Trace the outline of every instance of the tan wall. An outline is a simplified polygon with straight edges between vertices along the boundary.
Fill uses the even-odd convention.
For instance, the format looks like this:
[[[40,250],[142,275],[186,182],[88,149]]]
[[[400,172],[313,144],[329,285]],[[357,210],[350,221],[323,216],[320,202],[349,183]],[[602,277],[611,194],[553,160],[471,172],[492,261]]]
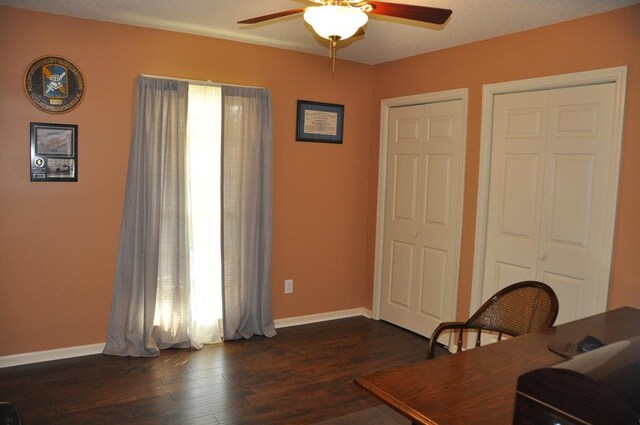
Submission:
[[[328,58],[207,38],[30,12],[0,7],[0,128],[4,129],[0,138],[0,297],[0,355],[104,342],[112,293],[115,262],[130,141],[136,75],[141,73],[269,87],[273,96],[275,149],[274,164],[273,308],[276,319],[358,307],[371,307],[377,180],[380,99],[464,87],[470,88],[465,204],[458,316],[466,317],[469,305],[475,225],[482,84],[629,64],[626,118],[618,221],[609,307],[640,305],[638,245],[640,238],[640,193],[637,189],[640,171],[634,164],[640,156],[640,132],[635,117],[640,116],[640,7],[636,7],[372,67],[339,60],[335,75],[330,72]],[[87,95],[78,109],[63,115],[44,114],[31,105],[22,89],[23,74],[32,60],[45,54],[58,54],[74,61],[85,75]],[[79,124],[79,183],[29,183],[29,122],[55,122]],[[345,104],[345,142],[342,146],[294,142],[296,98]],[[282,295],[282,280],[295,278],[295,293],[287,296]]]
[[[613,308],[625,305],[640,307],[640,192],[638,188],[640,169],[637,165],[640,155],[640,49],[640,5],[616,11],[431,53],[375,66],[373,102],[378,106],[382,99],[465,87],[469,88],[468,130],[461,265],[458,304],[458,318],[468,318],[473,265],[479,158],[482,88],[484,84],[628,65],[626,108],[620,189],[611,283],[608,307]],[[373,221],[375,213],[377,169],[379,114],[373,114],[372,124],[371,175],[368,242],[370,263],[367,269],[372,281],[375,225]],[[371,292],[365,298],[370,299]]]
[[[273,308],[276,319],[360,307],[365,304],[366,253],[365,249],[369,161],[372,67],[339,60],[332,74],[329,58],[196,36],[63,17],[0,7],[0,126],[2,133],[0,140],[0,280],[0,355],[12,354],[104,342],[109,313],[130,143],[136,76],[141,73],[268,87],[272,92],[274,124],[274,170]],[[53,54],[71,59],[84,74],[87,94],[78,108],[64,115],[52,115],[37,110],[23,93],[23,73],[36,57]],[[29,183],[29,122],[73,123],[79,126],[79,182],[75,183]],[[344,145],[295,142],[296,99],[345,104]],[[283,279],[295,279],[295,293],[283,296]]]

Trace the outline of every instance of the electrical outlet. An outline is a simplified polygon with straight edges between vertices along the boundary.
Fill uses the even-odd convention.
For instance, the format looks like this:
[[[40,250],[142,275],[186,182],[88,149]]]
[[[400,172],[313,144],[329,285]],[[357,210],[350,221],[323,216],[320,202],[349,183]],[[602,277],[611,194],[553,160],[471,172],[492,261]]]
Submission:
[[[292,279],[288,279],[284,281],[284,292],[285,294],[289,294],[293,293],[293,281]]]

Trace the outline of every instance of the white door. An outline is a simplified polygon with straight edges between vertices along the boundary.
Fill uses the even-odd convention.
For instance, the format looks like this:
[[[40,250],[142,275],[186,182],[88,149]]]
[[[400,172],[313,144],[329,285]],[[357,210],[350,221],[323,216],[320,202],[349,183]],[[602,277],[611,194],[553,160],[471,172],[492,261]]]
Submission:
[[[486,299],[503,287],[521,280],[538,280],[547,283],[555,290],[560,302],[560,312],[556,324],[599,313],[597,299],[608,286],[608,277],[604,271],[601,259],[605,257],[605,203],[610,201],[609,182],[612,171],[615,84],[609,83],[588,86],[496,95],[494,99],[492,149],[485,260],[482,298]]]
[[[380,305],[380,318],[428,337],[440,322],[453,319],[456,301],[462,202],[462,172],[464,147],[463,114],[463,101],[456,100],[436,103],[390,108],[388,122],[384,218],[384,236],[382,244],[382,263]]]

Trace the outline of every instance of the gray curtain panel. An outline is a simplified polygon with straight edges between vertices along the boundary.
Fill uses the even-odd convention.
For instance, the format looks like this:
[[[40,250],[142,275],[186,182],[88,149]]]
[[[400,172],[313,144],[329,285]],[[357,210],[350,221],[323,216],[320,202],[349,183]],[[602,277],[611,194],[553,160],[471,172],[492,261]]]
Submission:
[[[266,89],[229,86],[222,86],[223,112],[223,176],[222,180],[223,230],[223,278],[224,340],[250,338],[253,334],[271,336],[276,334],[271,311],[271,250],[272,228],[272,148],[273,142],[270,92]]]
[[[189,296],[190,281],[189,234],[186,199],[186,136],[189,82],[160,78],[140,77],[120,238],[111,315],[104,354],[139,356],[157,356],[162,348],[192,346],[189,336],[190,317]],[[272,124],[270,95],[267,89],[222,86],[223,105],[222,228],[224,339],[250,338],[253,334],[275,336],[271,305],[272,152]]]
[[[139,356],[157,356],[160,348],[175,346],[189,347],[186,322],[170,333],[154,326],[157,299],[165,298],[165,305],[171,305],[176,324],[188,314],[188,290],[189,274],[188,247],[185,214],[185,159],[188,83],[174,80],[139,77],[138,91],[125,198],[125,204],[119,245],[111,315],[104,354]]]

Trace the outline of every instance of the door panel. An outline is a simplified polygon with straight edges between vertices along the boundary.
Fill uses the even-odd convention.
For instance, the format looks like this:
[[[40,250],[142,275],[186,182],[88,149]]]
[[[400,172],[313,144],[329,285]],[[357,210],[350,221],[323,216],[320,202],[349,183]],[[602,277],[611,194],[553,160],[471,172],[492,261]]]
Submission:
[[[394,323],[411,322],[414,286],[414,275],[415,263],[419,261],[414,258],[417,248],[413,236],[418,223],[418,197],[420,152],[417,148],[420,144],[422,123],[419,111],[401,108],[390,122],[388,133],[387,183],[385,187],[385,197],[387,201],[385,207],[385,239],[383,249],[384,273],[383,279],[386,283],[381,289],[381,318]]]
[[[543,121],[545,117],[542,105],[536,107],[526,108],[516,107],[518,108],[506,108],[503,112],[505,116],[505,125],[504,136],[508,139],[540,139],[543,135]],[[538,99],[531,99],[532,105],[536,105]],[[541,96],[536,97],[541,99]]]
[[[483,300],[504,286],[522,280],[531,279],[545,281],[557,292],[560,303],[559,323],[598,313],[597,300],[609,281],[602,270],[605,219],[602,206],[608,197],[607,188],[611,178],[614,84],[597,85],[501,95],[494,96],[494,115],[485,264],[485,280],[483,286]]]
[[[427,143],[431,143],[439,141],[449,142],[453,141],[455,118],[452,114],[448,116],[431,116],[426,118],[427,132]]]
[[[497,260],[496,265],[496,287],[503,288],[513,283],[533,279],[533,269],[515,264],[511,264]]]
[[[391,108],[389,115],[387,165],[386,198],[384,231],[381,302],[380,306],[381,318],[426,336],[430,335],[440,322],[453,319],[455,303],[457,265],[453,251],[457,250],[459,239],[461,202],[458,194],[462,189],[461,173],[463,157],[462,101],[450,101],[437,103]]]
[[[548,94],[544,92],[531,92],[496,96],[494,103],[494,115],[487,237],[485,274],[483,288],[483,300],[487,299],[500,289],[517,281],[530,279],[537,275],[537,262],[542,195],[544,176]]]
[[[502,212],[500,219],[500,233],[506,237],[518,237],[530,240],[534,237],[534,229],[536,208],[538,200],[537,192],[539,163],[537,155],[506,155],[504,176],[502,182],[503,187]]]
[[[597,136],[599,122],[598,117],[599,104],[573,104],[571,105],[556,105],[556,111],[557,117],[555,121],[556,125],[551,128],[554,137],[593,137]]]
[[[593,189],[594,155],[558,155],[553,157],[552,162],[553,177],[550,179],[553,190],[552,201],[550,212],[550,242],[584,248],[587,246],[589,226],[589,218],[591,214],[591,196]]]
[[[412,277],[413,265],[413,255],[414,249],[413,245],[397,241],[392,241],[391,246],[390,267],[391,281],[389,297],[390,302],[396,306],[407,310],[410,309],[413,275]]]
[[[561,305],[559,323],[599,313],[597,301],[602,293],[606,293],[609,277],[603,271],[605,228],[606,219],[603,206],[609,198],[608,182],[612,179],[612,155],[614,84],[597,85],[550,90],[549,95],[549,139],[547,149],[547,166],[549,170],[546,176],[542,226],[541,230],[539,276],[552,276],[558,287],[565,284],[563,291],[573,288],[571,298],[560,299]],[[576,298],[582,303],[571,312]]]
[[[545,272],[543,276],[543,281],[548,284],[553,288],[562,304],[562,308],[560,309],[556,323],[565,323],[584,316],[583,311],[583,295],[585,288],[585,280],[581,279],[549,272]]]
[[[395,183],[393,189],[393,219],[397,221],[411,222],[415,222],[416,215],[418,159],[417,155],[396,155],[394,163],[394,173]]]
[[[443,314],[444,292],[444,288],[446,284],[447,269],[447,255],[446,251],[426,247],[422,247],[422,270],[420,282],[421,286],[420,297],[420,315],[427,316],[434,320],[438,321],[442,320]]]
[[[406,117],[408,118],[399,119],[395,124],[394,128],[396,133],[392,140],[396,144],[406,143],[419,142],[420,132],[420,117],[414,114],[411,116]]]
[[[423,224],[447,226],[449,218],[449,200],[451,181],[451,155],[428,155],[426,159],[426,188]]]

